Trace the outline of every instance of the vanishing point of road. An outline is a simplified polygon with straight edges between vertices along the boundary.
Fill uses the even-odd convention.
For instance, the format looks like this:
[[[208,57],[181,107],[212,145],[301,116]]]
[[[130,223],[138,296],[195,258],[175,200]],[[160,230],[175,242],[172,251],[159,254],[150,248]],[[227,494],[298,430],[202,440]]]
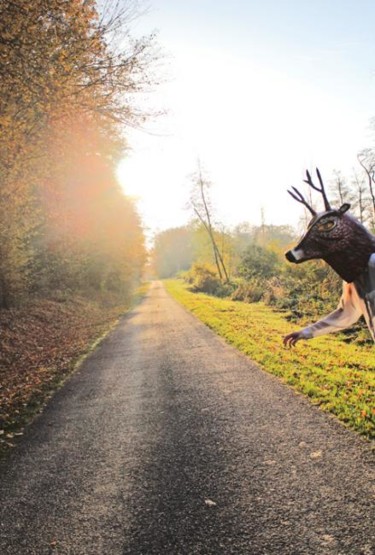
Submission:
[[[14,451],[0,467],[0,555],[326,555],[370,555],[374,553],[374,492],[371,488],[371,453],[369,444],[265,372],[225,343],[169,297],[160,283],[154,283],[144,301],[122,321],[50,402],[43,415],[30,426]]]

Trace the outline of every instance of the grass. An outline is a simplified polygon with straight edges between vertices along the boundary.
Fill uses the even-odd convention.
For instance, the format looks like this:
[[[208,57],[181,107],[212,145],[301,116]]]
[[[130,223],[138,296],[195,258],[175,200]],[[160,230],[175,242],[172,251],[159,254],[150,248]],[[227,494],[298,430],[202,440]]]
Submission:
[[[309,397],[312,402],[324,410],[336,415],[339,420],[368,438],[375,438],[375,350],[373,346],[360,346],[346,343],[333,335],[325,336],[306,342],[300,342],[295,349],[284,348],[282,344],[282,336],[299,328],[286,320],[284,315],[275,311],[262,303],[249,304],[190,292],[182,281],[168,280],[165,286],[172,296],[210,328],[261,366],[265,370],[279,377],[286,383]]]

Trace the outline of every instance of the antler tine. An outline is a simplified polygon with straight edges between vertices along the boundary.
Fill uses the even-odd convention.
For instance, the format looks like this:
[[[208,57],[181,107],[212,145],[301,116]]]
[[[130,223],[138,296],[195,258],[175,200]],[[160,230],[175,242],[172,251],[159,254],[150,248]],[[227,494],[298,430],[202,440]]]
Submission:
[[[303,196],[296,188],[292,186],[294,193],[292,191],[288,190],[287,192],[298,202],[304,205],[310,212],[314,217],[316,214],[315,210],[309,205]]]
[[[306,173],[307,179],[302,180],[315,190],[319,192],[322,192],[321,189],[316,186],[313,182],[311,178],[311,176],[308,170],[306,170]]]
[[[331,208],[331,207],[327,197],[326,194],[322,178],[320,172],[318,168],[316,168],[316,172],[321,186],[321,192],[323,196],[325,207],[327,211],[332,209]]]
[[[292,186],[294,193],[292,193],[291,191],[287,191],[299,202],[306,202],[305,199],[302,194],[296,187]]]
[[[318,168],[316,168],[316,170],[319,181],[321,187],[320,188],[316,186],[313,182],[311,178],[311,176],[308,170],[306,170],[306,174],[307,178],[303,181],[306,183],[316,191],[321,193],[323,197],[325,207],[326,211],[331,210],[331,207],[327,197],[326,194],[322,178],[320,172]]]

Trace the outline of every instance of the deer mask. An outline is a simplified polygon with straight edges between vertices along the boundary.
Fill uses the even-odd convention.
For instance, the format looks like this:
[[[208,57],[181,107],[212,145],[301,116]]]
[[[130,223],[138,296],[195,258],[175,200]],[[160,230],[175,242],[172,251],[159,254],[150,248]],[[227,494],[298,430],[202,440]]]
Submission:
[[[337,209],[333,209],[328,201],[319,169],[316,170],[320,185],[320,188],[314,184],[307,170],[305,182],[313,189],[321,193],[324,203],[325,211],[318,213],[309,205],[301,193],[294,187],[288,193],[296,200],[304,205],[313,216],[303,237],[297,246],[286,253],[286,258],[293,263],[300,263],[312,259],[322,259],[330,265],[341,277],[345,281],[349,283],[354,281],[366,268],[371,254],[375,252],[375,237],[369,233],[363,225],[348,213],[350,205],[346,203]]]

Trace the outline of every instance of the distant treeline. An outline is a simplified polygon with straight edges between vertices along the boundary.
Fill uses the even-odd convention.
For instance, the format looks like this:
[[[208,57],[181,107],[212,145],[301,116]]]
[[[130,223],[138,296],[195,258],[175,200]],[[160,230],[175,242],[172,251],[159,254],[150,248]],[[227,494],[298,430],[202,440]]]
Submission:
[[[132,96],[151,80],[147,73],[152,61],[153,36],[137,41],[131,39],[127,26],[130,19],[129,2],[104,2],[102,12],[98,13],[95,2],[79,0],[2,0],[0,6],[0,307],[9,307],[38,295],[47,296],[56,291],[111,291],[126,293],[138,277],[145,259],[144,238],[140,221],[132,201],[124,196],[116,180],[115,169],[126,145],[122,132],[124,124],[135,125],[142,116],[133,104]]]

